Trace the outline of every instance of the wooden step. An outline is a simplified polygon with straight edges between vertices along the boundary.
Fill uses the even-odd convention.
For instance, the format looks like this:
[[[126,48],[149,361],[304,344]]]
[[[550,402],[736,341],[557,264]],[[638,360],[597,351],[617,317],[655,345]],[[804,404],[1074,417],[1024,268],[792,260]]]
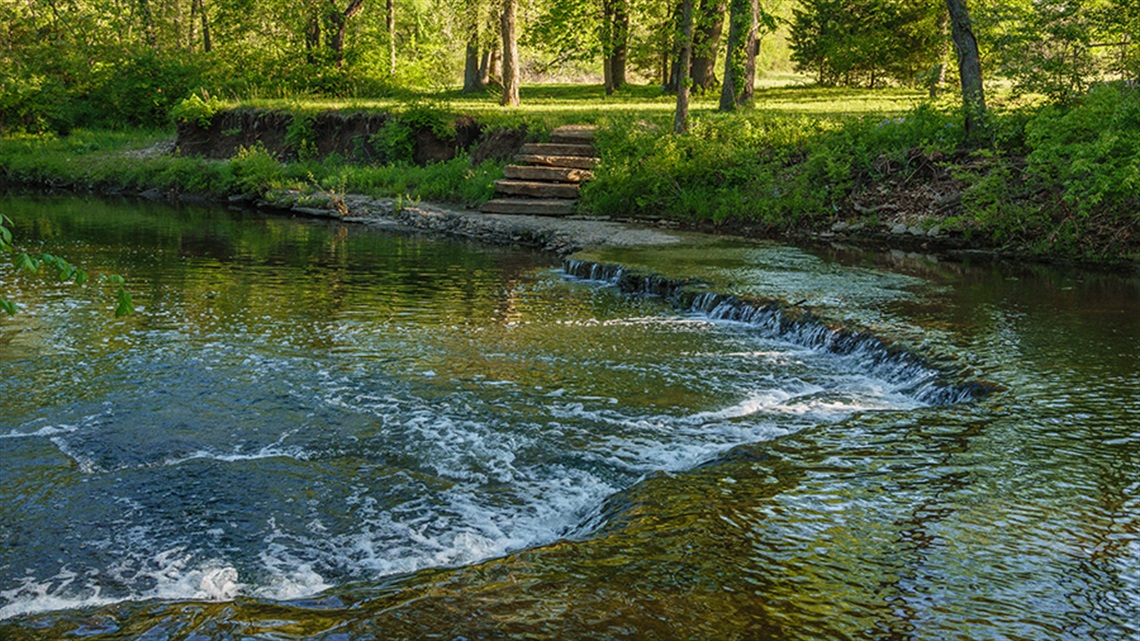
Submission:
[[[587,125],[569,125],[555,128],[551,133],[551,139],[553,143],[568,144],[591,144],[594,138],[595,132],[595,127]]]
[[[588,169],[593,169],[598,164],[599,159],[595,157],[550,155],[529,153],[522,153],[514,157],[515,161],[529,164],[553,167]]]
[[[504,176],[509,179],[576,183],[585,182],[593,177],[592,172],[584,169],[561,167],[535,166],[509,165],[504,169]]]
[[[519,153],[523,154],[557,156],[592,157],[596,155],[596,151],[592,145],[588,144],[544,143],[529,143],[523,145]]]
[[[579,185],[570,183],[557,183],[515,180],[495,180],[496,193],[546,199],[559,198],[574,199],[578,197]]]
[[[575,200],[554,199],[500,198],[485,202],[480,209],[485,213],[551,216],[565,216],[574,213]]]

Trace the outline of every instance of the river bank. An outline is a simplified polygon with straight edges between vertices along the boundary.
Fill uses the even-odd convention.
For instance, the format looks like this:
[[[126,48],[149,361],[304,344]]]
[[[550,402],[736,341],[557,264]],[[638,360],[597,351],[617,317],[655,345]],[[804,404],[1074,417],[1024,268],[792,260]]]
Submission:
[[[577,216],[569,220],[499,218],[472,211],[490,198],[515,148],[548,135],[549,122],[471,121],[450,113],[420,109],[384,116],[238,111],[192,114],[182,121],[176,141],[169,131],[74,131],[66,137],[11,136],[0,139],[0,186],[191,200],[210,200],[445,233],[499,243],[521,243],[566,254],[607,240],[615,222],[659,231],[684,230],[807,244],[839,245],[928,254],[958,260],[975,257],[1087,265],[1134,271],[1140,263],[1140,238],[1131,175],[1128,120],[1136,94],[1108,87],[1071,109],[995,115],[988,144],[963,148],[954,114],[925,106],[900,116],[826,119],[762,113],[708,114],[697,120],[689,136],[675,137],[650,117],[600,116],[595,144],[602,161],[582,189]],[[1091,114],[1105,127],[1076,126]]]

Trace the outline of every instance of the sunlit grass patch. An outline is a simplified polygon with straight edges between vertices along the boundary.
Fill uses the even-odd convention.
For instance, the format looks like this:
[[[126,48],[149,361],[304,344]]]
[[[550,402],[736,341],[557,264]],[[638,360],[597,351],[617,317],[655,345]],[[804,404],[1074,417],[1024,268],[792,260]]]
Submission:
[[[383,97],[340,100],[318,99],[262,99],[243,102],[239,106],[271,109],[302,110],[365,110],[398,111],[412,104],[422,104],[479,118],[491,123],[534,118],[547,121],[552,126],[569,123],[594,123],[611,115],[628,115],[657,120],[673,115],[677,96],[665,92],[660,86],[629,85],[612,95],[606,95],[601,85],[538,84],[522,86],[522,104],[514,109],[499,106],[497,93],[493,90],[471,95],[464,94],[457,89],[432,93],[405,93]],[[789,84],[786,77],[779,82],[758,87],[754,98],[757,111],[825,117],[839,117],[872,113],[894,114],[908,111],[927,99],[925,91],[901,88],[883,89],[832,88]],[[693,114],[715,112],[719,105],[719,92],[692,94],[690,107]]]

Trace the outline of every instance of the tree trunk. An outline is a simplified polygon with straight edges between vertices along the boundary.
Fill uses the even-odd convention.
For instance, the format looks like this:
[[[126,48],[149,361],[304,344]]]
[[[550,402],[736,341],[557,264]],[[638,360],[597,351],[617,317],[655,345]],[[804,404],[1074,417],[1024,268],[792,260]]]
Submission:
[[[629,0],[614,0],[613,29],[613,42],[611,64],[611,76],[614,89],[619,89],[627,83],[627,63],[628,41],[630,27]]]
[[[386,0],[386,25],[388,38],[389,60],[389,75],[394,76],[397,68],[396,45],[396,31],[395,4],[394,0]]]
[[[693,0],[682,0],[680,54],[678,64],[679,70],[676,108],[674,122],[674,132],[679,134],[686,133],[688,128],[690,70],[693,46]]]
[[[518,106],[520,102],[520,70],[516,27],[517,23],[517,8],[518,0],[503,0],[503,11],[501,16],[503,49],[502,56],[502,86],[501,105],[506,106]]]
[[[208,16],[204,0],[198,0],[201,22],[202,32],[203,48],[204,52],[208,53],[212,51],[212,43]]]
[[[469,0],[467,4],[465,19],[468,38],[465,53],[464,80],[463,93],[473,93],[481,90],[485,87],[481,81],[481,74],[479,52],[479,19],[477,3]]]
[[[942,38],[942,42],[936,78],[933,78],[929,89],[930,97],[935,98],[940,90],[945,86],[951,48],[950,40],[947,33],[949,29],[949,12],[940,12],[938,19],[938,32]]]
[[[309,65],[317,65],[317,53],[320,43],[320,19],[316,7],[310,7],[311,12],[309,16],[305,29],[305,40],[306,60]]]
[[[973,140],[981,133],[986,113],[982,74],[978,49],[965,0],[946,0],[950,16],[952,36],[957,53],[962,93],[963,109],[965,118],[966,140]]]
[[[703,0],[700,10],[700,19],[694,29],[691,68],[692,86],[694,90],[707,91],[716,85],[715,67],[718,50],[723,31],[724,18],[728,0]]]
[[[342,11],[330,1],[330,10],[327,15],[329,33],[326,37],[327,44],[332,54],[335,66],[342,69],[344,65],[344,46],[347,30],[348,21],[359,13],[365,0],[351,0],[346,8]]]
[[[758,0],[730,0],[729,31],[726,46],[725,69],[719,108],[722,111],[731,111],[747,103],[752,99],[755,74],[755,60],[758,44],[758,35],[759,7]]]
[[[483,53],[481,57],[479,69],[479,81],[482,86],[487,87],[491,82],[491,71],[497,63],[494,49],[486,49]]]
[[[672,30],[676,31],[670,39],[671,47],[667,54],[669,58],[667,77],[664,88],[667,93],[675,93],[678,89],[681,75],[680,68],[681,43],[683,38],[681,36],[681,24],[685,0],[678,0],[671,21]]]
[[[615,89],[613,79],[613,52],[615,32],[614,23],[614,5],[617,0],[602,0],[602,18],[600,28],[600,41],[602,49],[603,73],[603,84],[606,95],[612,95]]]
[[[481,80],[479,52],[477,35],[470,35],[466,45],[465,58],[463,93],[474,93],[480,91],[483,87]]]

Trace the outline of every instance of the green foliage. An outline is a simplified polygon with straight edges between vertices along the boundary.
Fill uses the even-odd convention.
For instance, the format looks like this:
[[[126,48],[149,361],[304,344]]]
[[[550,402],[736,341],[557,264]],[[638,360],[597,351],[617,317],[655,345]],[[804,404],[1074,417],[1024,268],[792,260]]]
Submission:
[[[964,228],[991,242],[1035,253],[1097,259],[1122,256],[1135,251],[1140,214],[1140,91],[1121,85],[1101,85],[1079,100],[1064,106],[1049,106],[1000,115],[995,122],[999,135],[992,149],[978,152],[955,175],[967,185],[963,198]]]
[[[1140,221],[1140,90],[1120,85],[1103,85],[1095,88],[1076,105],[1068,108],[1046,107],[1026,127],[1027,144],[1032,150],[1027,157],[1027,174],[1043,184],[1060,186],[1063,190],[1063,199],[1078,214],[1085,217],[1096,214],[1111,214]]]
[[[45,253],[35,257],[23,252],[17,254],[13,245],[13,236],[10,228],[12,220],[0,214],[0,253],[14,253],[14,264],[18,272],[33,274],[42,274],[53,277],[58,282],[72,282],[82,287],[89,279],[88,273],[61,257]],[[134,310],[132,296],[125,290],[125,279],[116,275],[101,275],[99,279],[116,287],[115,295],[116,305],[114,313],[117,318],[132,314]],[[18,305],[13,301],[0,297],[0,311],[13,316],[18,310]]]
[[[261,194],[270,189],[276,189],[284,186],[286,174],[285,167],[259,143],[253,146],[241,148],[235,156],[229,163],[229,170],[232,175],[232,183],[238,192],[249,194]]]
[[[380,153],[386,163],[412,163],[416,146],[416,131],[429,130],[440,140],[447,141],[456,139],[456,116],[446,105],[416,100],[390,113],[389,118],[377,133],[371,137],[370,142]]]
[[[415,149],[415,132],[411,126],[394,117],[390,117],[380,129],[370,137],[370,143],[376,148],[387,163],[411,163]]]
[[[1028,4],[1013,3],[1000,5],[1002,30],[995,36],[994,45],[995,59],[1002,74],[1012,79],[1016,89],[1022,92],[1043,94],[1055,102],[1066,102],[1083,95],[1096,74],[1098,63],[1092,47],[1095,28],[1087,0],[1041,0]]]
[[[942,3],[931,0],[800,0],[798,8],[794,9],[790,35],[791,59],[801,71],[815,75],[818,83],[826,85],[852,85],[866,83],[872,87],[888,78],[908,86],[922,81],[921,75],[939,64],[944,35],[939,31],[938,16],[946,10]]]
[[[875,159],[886,156],[904,163],[910,150],[918,148],[932,154],[947,153],[957,146],[962,129],[953,117],[928,107],[896,119],[864,118],[829,121],[800,117],[779,117],[759,113],[712,115],[694,119],[689,135],[677,136],[660,124],[617,119],[607,122],[595,141],[603,158],[594,179],[583,188],[584,207],[596,213],[754,224],[773,229],[792,229],[833,214],[844,202],[859,176],[875,172]]]
[[[211,125],[215,114],[222,109],[225,104],[205,92],[195,92],[185,99],[176,104],[171,111],[171,117],[177,122],[193,122],[203,129],[208,129]]]
[[[303,160],[316,157],[317,153],[316,142],[316,137],[313,127],[315,119],[315,114],[301,111],[293,111],[290,123],[285,132],[285,142],[296,154],[298,158]]]

